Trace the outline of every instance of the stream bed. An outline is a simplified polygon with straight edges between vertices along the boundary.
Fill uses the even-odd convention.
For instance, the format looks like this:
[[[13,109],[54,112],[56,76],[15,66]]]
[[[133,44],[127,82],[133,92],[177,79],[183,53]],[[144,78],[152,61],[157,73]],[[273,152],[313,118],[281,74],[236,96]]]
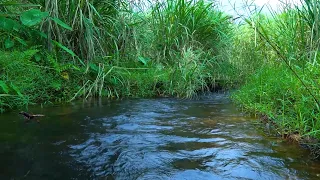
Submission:
[[[0,115],[0,179],[99,179],[131,180],[136,179],[163,179],[167,180],[176,179],[194,180],[205,179],[320,179],[320,162],[312,160],[309,152],[298,145],[273,137],[268,137],[263,131],[256,118],[247,116],[239,111],[229,99],[228,94],[218,93],[212,93],[193,100],[184,100],[171,98],[114,100],[102,99],[96,99],[84,101],[78,101],[71,104],[43,108],[39,107],[30,107],[28,111],[45,115],[39,124],[35,122],[25,123],[18,110]]]

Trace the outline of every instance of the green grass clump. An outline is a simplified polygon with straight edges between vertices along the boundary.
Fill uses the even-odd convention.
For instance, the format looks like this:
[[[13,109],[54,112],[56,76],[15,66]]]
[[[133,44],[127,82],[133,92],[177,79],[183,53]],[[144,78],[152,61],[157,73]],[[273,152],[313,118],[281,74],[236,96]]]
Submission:
[[[65,101],[68,96],[74,92],[74,88],[70,88],[76,83],[72,81],[72,75],[66,70],[58,72],[53,68],[45,66],[41,66],[36,62],[35,57],[39,50],[27,50],[29,51],[17,52],[19,51],[8,52],[0,51],[0,70],[1,74],[0,81],[0,103],[1,111],[13,108],[41,102],[42,103],[47,103],[59,101]]]
[[[162,52],[164,57],[170,57],[175,51],[180,52],[183,48],[196,47],[200,47],[211,52],[215,55],[217,55],[220,47],[226,44],[223,40],[227,40],[230,30],[230,23],[229,21],[230,17],[215,8],[213,3],[206,3],[202,0],[198,1],[192,1],[180,0],[176,1],[168,0],[164,2],[160,1],[154,4],[153,3],[150,19],[151,30],[154,35],[153,40],[152,38],[154,48],[158,51]]]
[[[268,115],[272,120],[278,124],[283,134],[299,133],[301,135],[308,135],[316,138],[320,138],[320,130],[319,132],[320,125],[318,112],[320,111],[319,107],[312,97],[308,93],[305,87],[301,86],[301,82],[283,65],[273,67],[264,67],[248,80],[248,83],[233,94],[233,98],[236,102],[240,103],[243,108],[252,112]],[[303,70],[295,69],[297,73],[305,79],[310,79],[315,78],[315,74],[311,74],[303,75]],[[319,86],[307,80],[306,80],[307,85],[315,89]],[[320,92],[315,94],[318,99],[320,96]],[[279,81],[279,77],[281,77],[281,81]]]
[[[246,67],[250,73],[242,73],[245,81],[241,88],[233,94],[233,99],[245,109],[253,113],[268,115],[279,127],[281,134],[298,134],[302,137],[312,137],[320,140],[319,103],[320,98],[319,87],[319,67],[320,59],[318,54],[319,50],[319,40],[318,29],[319,21],[315,20],[319,17],[319,8],[320,2],[316,1],[306,1],[300,6],[295,6],[284,4],[284,9],[281,13],[272,12],[270,16],[265,16],[261,14],[256,15],[251,18],[246,20],[249,26],[244,26],[240,33],[244,34],[245,39],[235,39],[235,43],[234,48],[237,53],[233,54],[234,62],[240,71],[245,71]],[[252,52],[242,45],[246,44],[255,51]]]
[[[76,96],[84,95],[85,96],[107,94],[111,97],[127,96],[144,97],[159,95],[163,96],[194,97],[199,91],[207,91],[212,84],[221,79],[225,82],[230,82],[231,75],[227,74],[233,72],[233,66],[228,57],[230,42],[231,26],[229,20],[229,16],[214,8],[212,3],[206,3],[203,1],[187,1],[183,0],[175,1],[167,0],[169,1],[158,1],[150,3],[151,8],[141,12],[134,11],[128,6],[127,11],[118,13],[118,20],[115,24],[119,32],[116,44],[118,49],[116,56],[105,56],[108,62],[95,59],[89,63],[89,67],[96,73],[90,81],[85,81],[85,85]],[[90,67],[93,63],[95,66],[102,65],[104,69],[94,70]],[[108,93],[103,93],[105,88],[108,89]],[[226,87],[230,83],[225,83]]]
[[[231,75],[235,69],[228,56],[232,31],[230,17],[215,8],[214,4],[203,1],[170,0],[164,1],[150,1],[150,6],[143,11],[138,11],[146,7],[134,7],[134,4],[119,0],[94,1],[82,1],[64,0],[60,1],[50,0],[29,0],[22,2],[4,2],[0,9],[1,14],[0,33],[1,69],[1,111],[29,104],[73,100],[77,98],[86,98],[90,96],[101,97],[146,97],[163,96],[194,97],[198,92],[209,90],[212,85],[221,79],[225,86],[229,85]]]

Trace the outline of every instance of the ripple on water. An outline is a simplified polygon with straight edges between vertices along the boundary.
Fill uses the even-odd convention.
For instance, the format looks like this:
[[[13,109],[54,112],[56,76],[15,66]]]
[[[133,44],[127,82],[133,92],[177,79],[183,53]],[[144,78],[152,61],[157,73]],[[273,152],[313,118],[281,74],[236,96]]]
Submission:
[[[103,117],[89,121],[106,129],[100,133],[88,132],[90,136],[85,142],[69,146],[71,155],[78,161],[87,165],[88,169],[100,178],[112,176],[116,179],[213,179],[293,179],[297,176],[296,172],[286,165],[287,162],[293,162],[277,156],[278,152],[272,149],[269,142],[257,132],[250,122],[250,118],[245,117],[234,109],[224,95],[220,95],[202,100],[201,101],[164,99],[154,100],[131,101],[128,104],[124,103],[123,112],[109,117]]]

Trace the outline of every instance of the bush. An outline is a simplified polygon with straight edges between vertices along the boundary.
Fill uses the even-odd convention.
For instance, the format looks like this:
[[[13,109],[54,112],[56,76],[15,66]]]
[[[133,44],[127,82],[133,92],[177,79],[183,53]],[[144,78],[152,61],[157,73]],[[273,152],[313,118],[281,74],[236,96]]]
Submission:
[[[67,71],[57,72],[54,68],[50,68],[50,66],[42,66],[34,62],[35,61],[35,56],[38,52],[38,50],[29,50],[21,52],[16,51],[10,52],[0,51],[0,65],[1,69],[0,71],[1,75],[0,80],[0,99],[2,111],[9,108],[41,102],[45,103],[52,101],[63,101],[70,97],[74,89],[71,88],[74,83]]]

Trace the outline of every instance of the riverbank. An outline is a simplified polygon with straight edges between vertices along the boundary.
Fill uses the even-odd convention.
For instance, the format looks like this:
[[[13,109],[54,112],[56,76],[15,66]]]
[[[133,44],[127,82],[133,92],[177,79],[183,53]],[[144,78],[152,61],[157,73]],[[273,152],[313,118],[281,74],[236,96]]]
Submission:
[[[245,111],[256,114],[262,114],[275,124],[281,136],[294,137],[292,139],[312,147],[313,151],[318,153],[319,149],[320,129],[319,115],[320,109],[319,102],[320,98],[319,87],[319,58],[318,53],[320,35],[314,27],[320,27],[318,21],[314,21],[314,17],[319,17],[319,2],[311,1],[306,1],[300,6],[284,6],[284,11],[268,17],[260,14],[247,20],[248,25],[242,27],[241,32],[246,32],[247,39],[239,39],[239,46],[244,48],[239,48],[237,59],[253,69],[250,74],[246,77],[245,82],[233,95],[234,101]],[[253,49],[249,52],[245,45]]]
[[[44,8],[40,11],[29,4],[19,7],[6,2],[1,10],[7,16],[1,17],[0,31],[4,34],[0,39],[1,44],[0,51],[0,112],[16,108],[25,108],[30,104],[44,104],[71,101],[78,98],[99,97],[119,98],[124,97],[143,97],[168,96],[184,98],[190,98],[196,96],[198,92],[208,91],[217,85],[225,87],[232,86],[233,77],[236,73],[232,70],[233,66],[228,55],[230,48],[232,29],[232,24],[228,15],[215,8],[212,4],[201,1],[190,4],[183,0],[177,1],[155,2],[147,12],[134,11],[135,4],[125,3],[121,5],[114,1],[109,1],[105,3],[97,3],[95,7],[88,2],[86,6],[81,6],[81,10],[69,5],[67,0],[55,5],[56,1],[52,1],[52,7],[58,7],[54,11],[40,1],[39,6]],[[83,16],[79,16],[78,10],[83,12]]]
[[[34,59],[39,50],[30,50],[20,52],[16,51],[10,52],[0,51],[0,64],[3,68],[3,75],[0,81],[0,88],[3,94],[0,94],[0,111],[3,112],[7,110],[19,108],[22,109],[27,109],[28,105],[41,104],[49,104],[69,102],[79,98],[98,97],[118,98],[129,97],[168,97],[191,98],[195,97],[200,92],[204,92],[220,88],[225,88],[229,86],[227,78],[223,81],[216,79],[216,73],[224,70],[213,64],[214,60],[207,59],[207,64],[201,66],[203,59],[199,58],[193,59],[192,62],[188,62],[192,57],[183,55],[179,60],[179,65],[165,66],[155,63],[145,65],[139,62],[131,66],[125,65],[114,66],[99,63],[95,64],[91,63],[86,67],[76,66],[72,64],[60,64],[58,67],[65,70],[58,70],[49,65],[41,65],[37,62]],[[215,72],[210,72],[209,67],[216,67]]]
[[[252,14],[238,23],[234,22],[237,18],[220,11],[214,4],[203,1],[156,1],[147,8],[142,5],[124,1],[112,0],[101,3],[97,1],[93,4],[87,1],[79,4],[66,0],[60,2],[52,1],[29,2],[25,4],[2,3],[0,9],[0,112],[16,109],[27,109],[30,104],[47,104],[67,102],[82,98],[95,97],[119,98],[126,97],[167,97],[192,98],[203,92],[211,90],[218,86],[225,89],[238,89],[233,95],[234,101],[245,111],[265,115],[277,125],[281,135],[298,135],[303,138],[308,137],[320,140],[320,95],[319,88],[320,63],[319,52],[320,42],[319,1],[304,1],[299,7],[284,3],[281,12],[275,11],[267,15],[256,12],[249,12]]]

